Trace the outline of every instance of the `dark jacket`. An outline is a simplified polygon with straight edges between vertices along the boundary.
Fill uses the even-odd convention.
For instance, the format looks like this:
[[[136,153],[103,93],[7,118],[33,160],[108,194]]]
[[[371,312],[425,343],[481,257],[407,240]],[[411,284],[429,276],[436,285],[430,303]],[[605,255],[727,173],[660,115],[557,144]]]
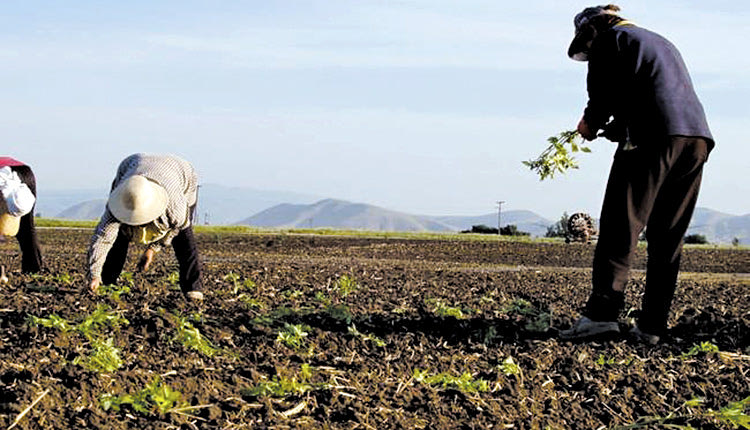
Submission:
[[[689,74],[680,54],[674,45],[660,35],[629,23],[625,22],[616,25],[600,34],[593,41],[589,55],[589,67],[587,81],[589,101],[584,113],[584,119],[593,131],[601,129],[611,116],[622,126],[627,127],[630,139],[636,145],[642,145],[652,141],[666,142],[668,136],[685,136],[706,138],[713,147],[713,139],[708,126],[703,108],[694,90]]]

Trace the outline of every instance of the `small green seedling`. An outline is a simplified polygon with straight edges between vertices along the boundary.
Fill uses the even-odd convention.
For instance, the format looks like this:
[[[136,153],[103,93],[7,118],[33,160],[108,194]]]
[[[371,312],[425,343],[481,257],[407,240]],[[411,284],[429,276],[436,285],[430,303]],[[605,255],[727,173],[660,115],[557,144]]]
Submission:
[[[109,338],[105,340],[97,338],[90,341],[92,352],[88,355],[79,355],[73,360],[73,364],[80,365],[88,370],[100,373],[110,373],[119,369],[123,364],[120,354],[120,350],[113,345],[113,338]]]
[[[276,341],[283,344],[292,349],[299,350],[304,346],[304,340],[308,335],[311,328],[308,326],[300,324],[292,325],[285,322],[284,328],[279,331]]]
[[[436,385],[443,389],[454,389],[466,393],[486,392],[489,391],[489,381],[482,379],[475,379],[470,372],[467,371],[458,376],[445,372],[431,375],[428,370],[414,369],[413,379],[418,382],[430,385]]]
[[[100,397],[100,405],[106,411],[111,409],[115,411],[120,411],[122,405],[128,404],[136,411],[145,415],[156,413],[163,416],[177,409],[181,406],[182,394],[163,383],[157,375],[153,380],[142,389],[132,394],[127,394],[120,396],[116,396],[112,394],[106,394]]]
[[[208,340],[206,340],[198,329],[184,317],[179,315],[174,315],[174,319],[177,333],[174,338],[177,342],[190,349],[197,351],[206,356],[211,357],[215,355],[219,352]]]

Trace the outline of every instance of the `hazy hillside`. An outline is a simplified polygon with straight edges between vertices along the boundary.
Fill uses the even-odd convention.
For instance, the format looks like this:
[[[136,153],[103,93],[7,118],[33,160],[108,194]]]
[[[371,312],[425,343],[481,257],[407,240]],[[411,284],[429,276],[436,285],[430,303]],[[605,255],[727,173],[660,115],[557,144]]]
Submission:
[[[263,191],[250,188],[234,187],[229,187],[213,184],[200,185],[197,212],[198,219],[197,223],[202,224],[207,223],[221,225],[233,224],[249,214],[257,213],[272,206],[284,203],[311,203],[321,199],[318,197],[299,193],[280,191]],[[100,212],[92,217],[95,209],[85,209],[92,201],[100,199],[104,202],[108,194],[108,190],[49,190],[44,192],[40,192],[36,212],[42,216],[75,219],[95,219],[100,217],[104,207],[102,204]]]
[[[97,199],[106,199],[109,190],[105,188],[99,189],[71,190],[59,190],[44,188],[40,188],[38,191],[35,213],[39,216],[46,217],[57,217],[62,213],[67,211],[80,204]],[[95,217],[96,218],[100,217],[101,213]]]
[[[388,231],[452,231],[453,227],[427,217],[412,215],[385,209],[370,205],[331,199],[326,199],[310,205],[292,204],[283,204],[275,206],[243,220],[237,223],[244,225],[271,227],[305,228],[330,227]]]
[[[321,200],[315,196],[299,193],[279,191],[265,191],[239,187],[228,187],[212,184],[200,186],[197,223],[221,225],[238,224],[272,227],[327,227],[393,231],[455,231],[468,230],[474,225],[497,227],[497,213],[474,216],[435,216],[415,215],[386,209],[362,203],[355,203],[331,199]],[[41,216],[74,219],[98,219],[103,211],[107,192],[102,190],[48,190],[39,192],[36,213]],[[704,234],[711,243],[731,243],[735,237],[743,244],[750,245],[750,214],[739,216],[724,213],[705,208],[697,208],[687,234]],[[551,225],[558,220],[549,220],[530,211],[522,210],[502,211],[501,225],[515,224],[519,230],[528,232],[535,236],[543,236]]]
[[[106,204],[106,199],[96,199],[83,202],[70,207],[64,210],[54,217],[58,218],[80,220],[86,220],[99,219],[103,214]]]
[[[734,238],[739,239],[741,244],[750,244],[750,214],[740,216],[736,216],[720,212],[705,208],[696,208],[691,224],[688,230],[688,234],[701,234],[706,236],[710,242],[717,243],[731,243]]]
[[[284,203],[291,203],[308,204],[320,200],[320,197],[299,193],[280,191],[267,191],[241,187],[230,187],[214,184],[204,184],[199,188],[199,201],[197,211],[198,223],[203,224],[207,223],[220,225],[225,224],[233,224],[249,214],[257,213],[272,206]]]

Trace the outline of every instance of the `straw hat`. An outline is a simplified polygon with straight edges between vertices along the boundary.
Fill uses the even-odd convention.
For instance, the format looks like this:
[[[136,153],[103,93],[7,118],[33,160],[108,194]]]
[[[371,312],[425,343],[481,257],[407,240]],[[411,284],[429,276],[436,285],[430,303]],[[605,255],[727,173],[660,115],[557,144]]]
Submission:
[[[12,215],[8,213],[7,207],[4,199],[0,199],[0,236],[16,236],[19,230],[20,224],[20,218]]]
[[[111,212],[120,222],[130,225],[142,225],[153,221],[165,212],[168,202],[167,192],[164,187],[140,175],[134,175],[121,182],[110,194],[107,206]]]

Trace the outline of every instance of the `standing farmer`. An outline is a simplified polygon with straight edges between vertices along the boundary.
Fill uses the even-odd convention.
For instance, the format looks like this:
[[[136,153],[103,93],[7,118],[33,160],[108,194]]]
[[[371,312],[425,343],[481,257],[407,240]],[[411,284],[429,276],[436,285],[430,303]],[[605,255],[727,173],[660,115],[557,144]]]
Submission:
[[[666,333],[668,315],[676,287],[683,237],[689,225],[698,195],[703,167],[714,144],[701,103],[695,93],[686,67],[677,49],[662,36],[640,27],[618,16],[619,6],[609,5],[586,8],[574,18],[576,34],[567,54],[575,60],[588,61],[587,83],[589,99],[577,129],[586,140],[596,139],[598,130],[603,130],[602,135],[619,143],[612,165],[600,216],[600,233],[593,262],[592,291],[582,317],[568,330],[561,332],[561,338],[573,340],[619,331],[617,319],[624,306],[624,290],[628,280],[630,263],[640,234],[646,227],[648,246],[647,277],[640,318],[629,334],[639,341],[655,345]]]
[[[139,153],[129,156],[120,163],[105,210],[92,238],[88,254],[90,289],[95,293],[101,284],[115,284],[125,264],[129,243],[135,241],[148,246],[136,268],[143,271],[148,269],[156,252],[163,246],[172,244],[179,266],[181,291],[191,300],[201,300],[203,296],[200,277],[201,267],[192,228],[192,217],[197,201],[197,176],[191,164],[175,156],[167,155],[156,155]]]
[[[38,273],[42,268],[42,258],[34,221],[34,211],[36,200],[36,182],[34,174],[29,166],[19,161],[9,157],[0,157],[0,191],[2,195],[0,202],[0,236],[16,236],[22,253],[21,264],[23,273]]]

